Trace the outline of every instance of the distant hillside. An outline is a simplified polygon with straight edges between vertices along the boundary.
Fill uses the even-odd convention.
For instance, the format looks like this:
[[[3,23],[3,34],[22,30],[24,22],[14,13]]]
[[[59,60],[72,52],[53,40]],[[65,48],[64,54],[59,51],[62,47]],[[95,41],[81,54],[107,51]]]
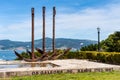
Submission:
[[[80,47],[86,46],[90,44],[93,44],[98,43],[96,41],[88,40],[72,39],[60,38],[56,38],[55,42],[56,40],[56,48],[61,48],[62,49],[67,48],[80,49]],[[22,49],[31,48],[31,42],[22,42],[18,41],[4,40],[0,40],[0,49],[4,50],[7,49]],[[50,38],[46,38],[46,48],[48,49],[52,49],[52,39]],[[35,40],[35,47],[43,48],[42,47],[42,39],[38,39],[40,40]]]

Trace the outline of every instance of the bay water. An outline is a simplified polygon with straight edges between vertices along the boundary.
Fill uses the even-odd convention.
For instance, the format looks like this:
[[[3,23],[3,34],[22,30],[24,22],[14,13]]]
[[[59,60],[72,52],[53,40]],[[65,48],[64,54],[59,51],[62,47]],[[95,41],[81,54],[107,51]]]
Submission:
[[[0,60],[7,60],[5,61],[15,60],[17,57],[14,52],[13,50],[0,50]],[[16,51],[20,53],[23,51]]]

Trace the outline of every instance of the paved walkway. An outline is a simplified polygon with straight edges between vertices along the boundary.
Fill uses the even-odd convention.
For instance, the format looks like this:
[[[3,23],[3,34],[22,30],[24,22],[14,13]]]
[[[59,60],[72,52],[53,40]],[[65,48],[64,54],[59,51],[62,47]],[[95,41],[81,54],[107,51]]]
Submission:
[[[84,72],[89,72],[102,71],[106,71],[119,70],[120,72],[120,65],[114,65],[102,63],[94,62],[85,60],[71,59],[68,59],[64,60],[52,60],[48,61],[38,62],[36,63],[52,63],[57,65],[60,67],[55,66],[57,67],[31,67],[27,68],[29,67],[25,68],[26,67],[22,68],[12,68],[0,69],[0,77],[4,77],[17,76],[33,75],[42,74],[46,74],[59,73],[63,73],[67,72],[71,73]],[[0,64],[12,64],[23,63],[27,63],[23,61],[0,61]]]
[[[70,59],[66,59],[68,60],[59,60],[49,61],[49,62],[62,66],[60,67],[69,68],[108,68],[106,67],[113,68],[120,68],[120,65],[104,64],[106,63],[104,63],[94,62],[86,60]]]

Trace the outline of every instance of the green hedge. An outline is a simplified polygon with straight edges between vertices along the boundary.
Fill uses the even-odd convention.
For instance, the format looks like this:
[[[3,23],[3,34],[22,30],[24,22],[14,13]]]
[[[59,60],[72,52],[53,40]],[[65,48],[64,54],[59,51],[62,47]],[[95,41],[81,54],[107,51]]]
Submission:
[[[66,55],[63,57],[61,58],[68,59],[87,59],[101,62],[109,63],[116,64],[120,64],[120,53],[116,52],[101,52],[87,51],[77,51],[75,52],[70,52]]]
[[[58,58],[61,59],[88,59],[93,61],[97,61],[107,63],[116,64],[120,64],[120,52],[103,52],[89,51],[73,51],[75,52],[70,51],[69,53]],[[26,58],[29,58],[28,54],[24,52],[20,55]],[[34,53],[38,56],[42,56],[37,52]],[[58,53],[60,54],[64,51],[61,50],[59,50]],[[51,55],[51,52],[48,54]]]

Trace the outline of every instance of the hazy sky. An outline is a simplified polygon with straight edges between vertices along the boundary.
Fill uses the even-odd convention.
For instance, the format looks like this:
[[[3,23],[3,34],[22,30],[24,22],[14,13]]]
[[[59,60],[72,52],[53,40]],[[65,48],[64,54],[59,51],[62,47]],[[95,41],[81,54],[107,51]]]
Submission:
[[[7,39],[21,41],[30,41],[31,39],[31,8],[34,7],[35,9],[35,39],[39,39],[42,38],[42,7],[45,6],[46,6],[46,37],[52,37],[52,10],[53,6],[56,6],[56,12],[57,10],[56,19],[56,38],[67,38],[80,39],[84,39],[97,40],[97,27],[100,27],[101,29],[101,40],[105,39],[107,38],[109,34],[113,33],[116,31],[120,31],[120,0],[0,0],[0,40]]]

